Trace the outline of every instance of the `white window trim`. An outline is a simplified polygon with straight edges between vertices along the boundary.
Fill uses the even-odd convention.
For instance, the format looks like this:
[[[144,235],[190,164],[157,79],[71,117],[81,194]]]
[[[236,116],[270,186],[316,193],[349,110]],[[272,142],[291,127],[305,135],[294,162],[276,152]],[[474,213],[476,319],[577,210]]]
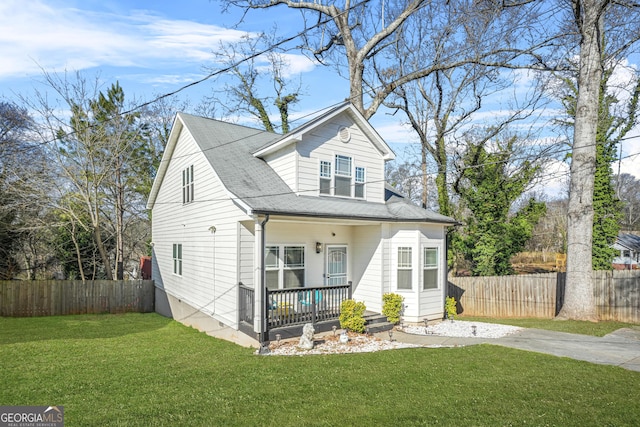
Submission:
[[[440,272],[441,270],[440,249],[438,246],[430,245],[423,245],[421,254],[422,256],[421,264],[422,268],[421,273],[421,291],[433,291],[441,289],[441,276]],[[424,288],[424,273],[426,269],[432,270],[436,270],[437,274],[437,286],[434,288]],[[425,264],[425,251],[431,249],[436,250],[436,263],[434,267],[427,268]]]
[[[176,276],[182,277],[183,273],[183,258],[184,260],[183,245],[180,243],[174,243],[172,246],[173,274]]]
[[[320,195],[331,196],[333,193],[333,186],[332,184],[333,180],[333,176],[332,172],[333,168],[332,165],[333,165],[331,161],[324,160],[320,160],[318,169],[319,173],[319,187],[318,192]],[[328,182],[329,188],[329,192],[322,192],[322,184],[321,186],[322,181]],[[324,164],[328,166],[328,175],[323,174],[323,168]]]
[[[396,261],[396,272],[395,276],[396,286],[397,291],[402,292],[414,292],[414,270],[413,272],[414,261],[413,259],[414,255],[413,246],[399,245],[396,249],[395,253]],[[411,272],[411,279],[410,283],[411,287],[409,288],[400,288],[398,278],[398,272],[402,270]],[[410,256],[410,263],[409,267],[401,266],[400,261],[400,251],[404,249],[404,250],[408,249]]]
[[[353,193],[353,197],[357,199],[362,199],[366,198],[366,168],[359,166],[354,166],[354,178]],[[356,196],[356,189],[360,184],[362,187],[362,196]],[[360,178],[358,175],[358,170],[362,171],[362,175]]]
[[[194,167],[195,166],[191,165],[182,170],[182,192],[183,204],[187,204],[194,201]]]
[[[303,278],[303,283],[307,284],[307,278],[306,280],[308,266],[307,265],[307,257],[308,251],[305,244],[296,244],[282,243],[272,244],[270,243],[264,246],[267,248],[274,247],[278,247],[278,267],[266,267],[266,259],[265,262],[265,271],[278,271],[278,285],[277,289],[284,289],[284,271],[302,270],[304,271]],[[285,248],[302,248],[303,252],[303,263],[302,267],[287,268],[285,261]]]
[[[318,168],[318,195],[323,196],[330,196],[334,197],[356,199],[361,200],[366,199],[366,167],[362,166],[357,166],[354,157],[349,155],[334,153],[331,161],[324,159],[319,159]],[[336,190],[337,186],[336,181],[337,178],[349,178],[349,195],[336,194]],[[348,159],[350,166],[349,173],[341,172],[338,167],[339,159],[345,161]],[[321,191],[323,181],[329,182],[329,192],[324,192]],[[362,186],[362,196],[356,196],[356,187]],[[324,173],[323,165],[327,165],[329,172],[328,174]],[[358,172],[361,172],[360,177]]]

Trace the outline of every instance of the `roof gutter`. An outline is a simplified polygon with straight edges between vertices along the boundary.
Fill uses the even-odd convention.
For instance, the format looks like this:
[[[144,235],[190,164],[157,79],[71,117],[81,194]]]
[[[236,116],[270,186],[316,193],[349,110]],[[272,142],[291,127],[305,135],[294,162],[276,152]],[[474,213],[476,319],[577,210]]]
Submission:
[[[324,214],[306,213],[286,211],[260,210],[252,210],[251,213],[255,215],[270,215],[287,216],[311,218],[326,218],[350,220],[373,221],[388,222],[420,223],[431,223],[449,225],[462,225],[461,223],[455,220],[451,221],[423,218],[401,218],[377,217],[331,214]]]

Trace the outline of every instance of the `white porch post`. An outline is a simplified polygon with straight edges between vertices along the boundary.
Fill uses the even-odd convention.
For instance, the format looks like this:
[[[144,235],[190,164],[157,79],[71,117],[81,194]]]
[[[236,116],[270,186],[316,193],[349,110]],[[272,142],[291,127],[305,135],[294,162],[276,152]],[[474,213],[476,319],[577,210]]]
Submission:
[[[254,267],[254,296],[255,300],[254,323],[254,331],[258,333],[262,341],[262,334],[266,331],[265,318],[265,283],[264,258],[266,223],[268,220],[268,216],[255,216],[254,253],[254,259],[253,263]]]

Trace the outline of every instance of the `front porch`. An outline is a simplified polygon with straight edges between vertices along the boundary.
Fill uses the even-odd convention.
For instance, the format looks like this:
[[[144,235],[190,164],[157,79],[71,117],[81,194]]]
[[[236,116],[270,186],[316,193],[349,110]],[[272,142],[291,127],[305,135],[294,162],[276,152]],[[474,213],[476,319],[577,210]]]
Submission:
[[[266,319],[264,319],[265,336],[267,340],[276,340],[278,334],[283,339],[302,335],[302,326],[308,323],[313,324],[316,332],[330,331],[334,325],[339,327],[340,306],[343,301],[352,298],[352,285],[350,281],[347,285],[311,287],[302,287],[282,289],[266,289],[265,307]],[[255,326],[256,322],[256,297],[254,289],[239,283],[239,330],[252,337],[256,336]]]

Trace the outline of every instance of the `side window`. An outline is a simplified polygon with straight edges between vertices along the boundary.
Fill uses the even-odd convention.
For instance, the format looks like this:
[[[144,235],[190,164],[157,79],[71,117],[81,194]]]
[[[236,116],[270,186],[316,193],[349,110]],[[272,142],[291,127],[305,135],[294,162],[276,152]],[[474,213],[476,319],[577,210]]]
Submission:
[[[173,273],[179,276],[182,276],[182,244],[173,244]]]
[[[399,289],[408,290],[412,289],[412,247],[399,247],[398,250],[397,277],[397,288]]]
[[[320,180],[319,184],[320,194],[331,194],[331,162],[327,161],[320,161]]]
[[[183,204],[189,203],[194,200],[194,169],[193,164],[182,171],[182,188]]]
[[[438,276],[439,278],[438,269],[438,252],[437,248],[429,248],[425,247],[423,251],[423,289],[438,289]]]

